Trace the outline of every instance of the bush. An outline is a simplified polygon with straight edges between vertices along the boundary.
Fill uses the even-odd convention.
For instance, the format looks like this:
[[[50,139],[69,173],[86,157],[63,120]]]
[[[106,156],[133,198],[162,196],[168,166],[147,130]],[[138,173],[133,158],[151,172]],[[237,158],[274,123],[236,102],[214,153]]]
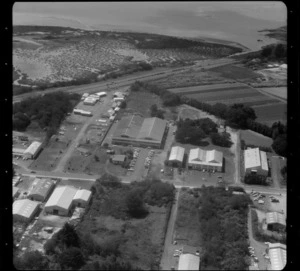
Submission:
[[[229,148],[233,144],[230,140],[230,134],[225,132],[221,134],[217,133],[211,133],[210,136],[211,139],[213,144],[217,146],[225,147]]]
[[[141,194],[141,190],[139,189],[135,189],[131,191],[130,191],[126,197],[125,202],[126,200],[126,206],[130,215],[137,218],[144,217],[146,214],[147,216],[148,211],[145,206],[144,201]]]
[[[65,250],[59,255],[58,260],[59,263],[63,269],[67,269],[71,268],[73,270],[79,270],[85,263],[84,257],[80,249],[76,247],[70,247]]]
[[[265,185],[265,186],[269,185],[267,183],[267,177],[263,175],[249,173],[245,175],[244,180],[245,183],[248,184]]]

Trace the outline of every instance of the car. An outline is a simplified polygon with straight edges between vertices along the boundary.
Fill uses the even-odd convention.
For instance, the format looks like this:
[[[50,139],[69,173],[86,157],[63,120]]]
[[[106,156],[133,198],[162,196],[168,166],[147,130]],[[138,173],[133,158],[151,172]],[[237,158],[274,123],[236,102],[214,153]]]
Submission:
[[[197,255],[195,256],[199,256],[200,254],[201,253],[197,250],[195,254]]]
[[[258,258],[256,257],[254,257],[254,261],[257,262],[258,262]]]
[[[35,171],[31,171],[30,173],[37,173]]]
[[[178,253],[174,253],[173,256],[175,257],[179,257],[181,255]]]

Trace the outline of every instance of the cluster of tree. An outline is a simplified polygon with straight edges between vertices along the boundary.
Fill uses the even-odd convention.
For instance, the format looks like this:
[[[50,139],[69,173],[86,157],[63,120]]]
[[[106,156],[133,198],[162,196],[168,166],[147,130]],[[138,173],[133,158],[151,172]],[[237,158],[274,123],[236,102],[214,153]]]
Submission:
[[[127,106],[127,104],[125,100],[121,102],[120,107],[121,109],[125,109]]]
[[[269,153],[273,152],[272,148],[263,146],[256,145],[250,144],[246,144],[244,140],[241,140],[241,149],[244,150],[248,148],[258,148],[263,151],[267,152],[271,152]]]
[[[251,214],[252,222],[251,220],[252,225],[252,229],[254,238],[255,239],[260,242],[265,242],[276,243],[280,242],[281,243],[286,244],[286,233],[282,233],[281,235],[275,234],[266,234],[263,229],[261,223],[259,223],[258,219],[258,215],[255,209],[251,209]]]
[[[29,86],[31,87],[25,86],[13,85],[13,95],[18,95],[26,93],[31,92],[33,91],[33,87]]]
[[[286,157],[287,155],[287,126],[282,124],[281,122],[274,122],[272,126],[272,134],[273,142],[272,147],[275,152],[280,155]]]
[[[244,270],[248,268],[247,256],[249,255],[248,248],[247,213],[248,205],[252,202],[247,194],[241,195],[233,195],[231,191],[227,191],[223,188],[207,187],[203,186],[201,189],[201,197],[199,197],[199,202],[200,206],[199,215],[201,225],[200,227],[203,244],[204,253],[201,259],[202,267],[206,269],[235,270]]]
[[[281,169],[281,173],[284,179],[286,179],[287,175],[287,166],[286,165]]]
[[[225,147],[230,148],[233,143],[232,142],[230,139],[230,134],[226,132],[222,132],[224,133],[211,133],[210,136],[212,143],[217,146]]]
[[[287,46],[281,43],[277,44],[274,44],[268,45],[264,47],[263,48],[261,52],[261,57],[266,58],[269,60],[281,60],[286,58],[287,56]]]
[[[60,92],[56,92],[42,96],[26,99],[18,103],[14,104],[13,111],[13,130],[24,131],[31,122],[36,122],[41,129],[47,130],[48,137],[55,133],[64,118],[67,114],[73,110],[74,105],[80,101],[80,94],[71,94]]]
[[[263,175],[257,174],[255,174],[249,173],[245,175],[244,180],[245,183],[248,184],[265,185],[265,186],[268,185],[267,181],[267,177]]]
[[[155,117],[159,118],[164,119],[164,115],[165,111],[161,109],[158,109],[157,105],[156,104],[152,104],[154,105],[151,105],[150,109],[150,113],[151,117]]]

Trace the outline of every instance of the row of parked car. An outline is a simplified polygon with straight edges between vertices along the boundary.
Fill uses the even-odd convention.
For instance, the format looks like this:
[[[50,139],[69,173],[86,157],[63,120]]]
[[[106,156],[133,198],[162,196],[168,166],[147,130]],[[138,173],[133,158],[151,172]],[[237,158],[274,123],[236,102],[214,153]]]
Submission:
[[[146,156],[145,163],[144,164],[147,169],[149,167],[154,154],[154,150],[150,150],[147,157]]]
[[[257,262],[258,262],[258,258],[256,257],[254,248],[252,247],[248,247],[250,255],[251,255],[252,258],[253,256],[254,261]]]
[[[140,152],[140,150],[141,149],[137,148],[132,149],[134,150],[133,154],[133,158],[129,165],[130,166],[128,170],[130,171],[134,171],[134,167]]]

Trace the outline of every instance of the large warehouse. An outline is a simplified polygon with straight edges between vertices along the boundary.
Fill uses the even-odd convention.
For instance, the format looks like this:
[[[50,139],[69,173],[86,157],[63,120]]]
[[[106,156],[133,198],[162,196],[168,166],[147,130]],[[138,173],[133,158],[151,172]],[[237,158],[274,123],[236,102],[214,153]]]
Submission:
[[[42,145],[42,143],[37,141],[33,141],[35,142],[32,142],[30,146],[24,151],[24,158],[34,159],[36,157],[40,150]]]
[[[286,227],[286,220],[284,214],[277,212],[269,212],[267,213],[266,214],[266,222],[268,230],[274,231],[279,230],[284,230]]]
[[[258,148],[254,148],[252,149],[248,149],[244,151],[244,158],[245,172],[248,173],[256,173],[260,175],[264,175],[267,176],[268,174],[268,164],[267,159],[266,152],[258,150],[260,149]]]
[[[179,146],[173,146],[171,150],[170,155],[168,160],[168,164],[172,166],[182,166],[183,162],[185,149]]]
[[[20,200],[16,200],[13,204],[13,217],[16,221],[17,220],[25,222],[30,222],[33,218],[37,212],[39,208],[39,203],[28,199],[22,199]]]
[[[286,245],[279,243],[269,243],[268,249],[269,253],[268,253],[270,258],[271,268],[268,270],[283,270],[286,264]]]
[[[163,146],[164,139],[167,125],[167,121],[155,117],[153,118],[143,118],[137,115],[133,115],[131,116],[123,117],[119,122],[117,127],[113,135],[112,140],[112,144],[121,145],[130,145],[139,147],[143,147],[162,148]]]
[[[29,199],[37,201],[41,201],[41,202],[45,201],[52,191],[53,191],[54,187],[54,181],[50,179],[36,179],[35,182],[37,183],[31,191],[28,196]]]
[[[199,270],[200,266],[200,260],[199,256],[198,256],[191,254],[181,254],[179,258],[178,270]]]
[[[61,186],[56,188],[47,202],[44,209],[46,213],[50,213],[54,215],[68,216],[69,215],[72,208],[73,199],[78,189],[75,188],[70,186]]]
[[[223,153],[216,150],[205,150],[198,148],[194,149],[191,149],[189,154],[188,161],[188,166],[189,168],[198,169],[203,170],[201,169],[209,170],[213,170],[221,172],[223,167]]]

